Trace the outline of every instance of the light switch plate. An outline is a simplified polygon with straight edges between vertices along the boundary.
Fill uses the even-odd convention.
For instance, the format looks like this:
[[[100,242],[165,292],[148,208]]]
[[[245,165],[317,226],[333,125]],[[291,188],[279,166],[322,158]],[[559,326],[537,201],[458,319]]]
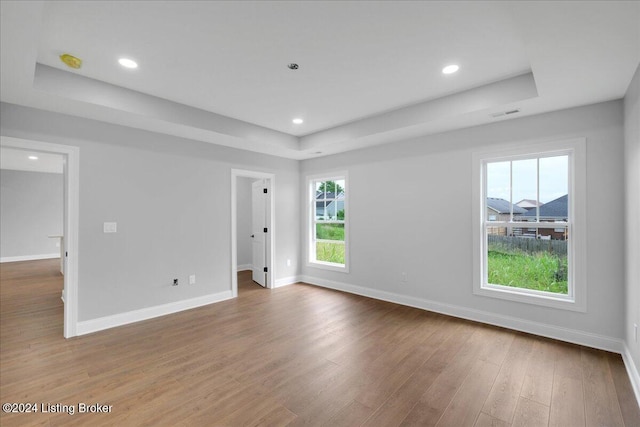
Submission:
[[[117,223],[115,222],[104,222],[103,228],[103,232],[106,233],[116,233],[117,231]]]

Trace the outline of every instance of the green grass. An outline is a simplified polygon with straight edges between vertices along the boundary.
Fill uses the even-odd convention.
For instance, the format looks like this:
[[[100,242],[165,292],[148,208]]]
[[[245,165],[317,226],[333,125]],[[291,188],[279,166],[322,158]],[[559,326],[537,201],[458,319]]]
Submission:
[[[316,223],[316,238],[320,240],[335,240],[344,241],[345,235],[344,224],[334,223]]]
[[[330,240],[343,242],[343,243],[321,242],[316,242],[316,260],[321,261],[343,264],[345,263],[345,247],[344,242],[345,236],[344,224],[336,223],[316,223],[316,238],[319,240]]]
[[[513,252],[508,253],[489,250],[488,255],[488,282],[493,284],[565,294],[568,292],[567,271],[567,259],[547,252],[532,254]]]
[[[345,244],[322,242],[316,242],[316,258],[318,261],[333,262],[331,263],[345,264]]]

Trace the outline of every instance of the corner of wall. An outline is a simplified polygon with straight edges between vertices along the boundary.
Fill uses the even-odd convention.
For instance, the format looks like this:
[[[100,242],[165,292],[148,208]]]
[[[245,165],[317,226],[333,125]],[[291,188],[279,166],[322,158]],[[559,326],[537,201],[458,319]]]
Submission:
[[[640,266],[637,261],[640,257],[640,225],[637,220],[640,215],[640,67],[639,65],[627,90],[624,100],[624,134],[625,204],[624,208],[625,222],[625,302],[625,349],[623,357],[638,403],[640,404],[640,346],[634,325],[640,326]]]

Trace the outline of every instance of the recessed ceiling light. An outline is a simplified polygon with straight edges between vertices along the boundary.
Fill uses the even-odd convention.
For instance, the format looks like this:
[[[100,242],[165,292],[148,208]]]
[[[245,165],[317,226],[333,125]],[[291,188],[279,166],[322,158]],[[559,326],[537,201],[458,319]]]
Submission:
[[[134,61],[130,59],[126,58],[120,58],[118,61],[120,65],[126,68],[134,69],[138,67],[138,64]]]
[[[443,74],[451,74],[456,72],[459,70],[459,66],[454,64],[452,64],[443,68],[442,71]]]
[[[303,119],[299,118],[295,118],[291,121],[295,124],[302,124],[304,122]]]
[[[29,158],[27,159],[32,160],[38,160],[38,157],[34,155],[31,155],[27,157]]]

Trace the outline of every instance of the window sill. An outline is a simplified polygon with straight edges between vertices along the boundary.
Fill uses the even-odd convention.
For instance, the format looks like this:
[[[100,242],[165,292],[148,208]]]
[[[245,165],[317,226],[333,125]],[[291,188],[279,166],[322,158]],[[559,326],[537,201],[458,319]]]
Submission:
[[[310,267],[327,270],[331,271],[335,271],[344,273],[348,273],[349,271],[348,267],[345,265],[327,262],[317,261],[309,261],[307,264],[308,267]]]
[[[474,287],[474,294],[482,296],[506,300],[564,310],[582,312],[586,312],[586,305],[583,303],[581,304],[572,297],[565,295],[539,292],[522,290],[514,290],[517,289],[498,285],[485,285],[481,287]]]

